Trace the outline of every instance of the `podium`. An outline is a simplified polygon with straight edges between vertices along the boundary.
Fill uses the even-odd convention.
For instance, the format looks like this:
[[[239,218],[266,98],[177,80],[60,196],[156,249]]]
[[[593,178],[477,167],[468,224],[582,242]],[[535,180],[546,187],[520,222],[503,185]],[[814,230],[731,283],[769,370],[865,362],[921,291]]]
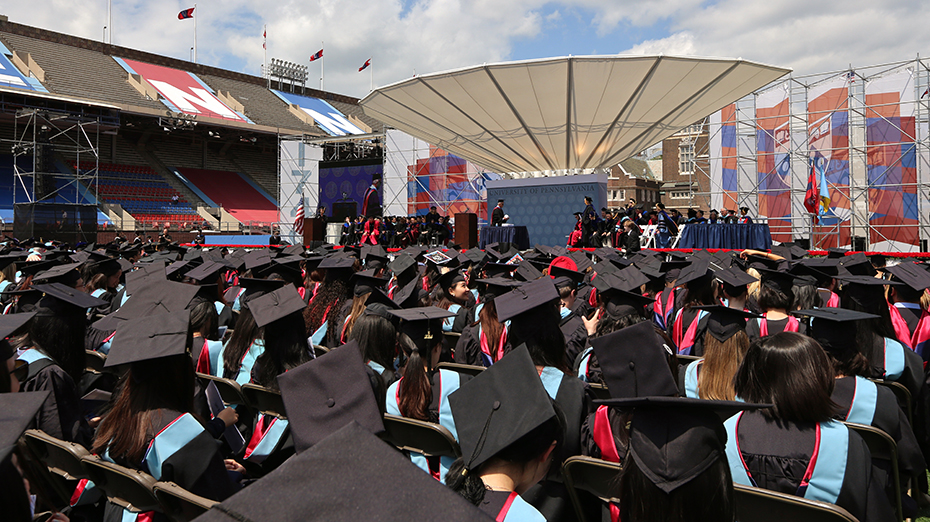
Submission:
[[[332,210],[331,217],[332,221],[342,223],[348,217],[353,220],[358,215],[357,206],[357,202],[350,200],[346,200],[344,201],[334,202],[332,205]]]
[[[307,246],[312,242],[316,241],[317,242],[325,241],[325,226],[323,220],[318,218],[305,218],[303,230],[304,236],[304,245]]]
[[[477,215],[473,213],[458,213],[454,215],[454,242],[461,249],[468,249],[476,247],[478,243]]]

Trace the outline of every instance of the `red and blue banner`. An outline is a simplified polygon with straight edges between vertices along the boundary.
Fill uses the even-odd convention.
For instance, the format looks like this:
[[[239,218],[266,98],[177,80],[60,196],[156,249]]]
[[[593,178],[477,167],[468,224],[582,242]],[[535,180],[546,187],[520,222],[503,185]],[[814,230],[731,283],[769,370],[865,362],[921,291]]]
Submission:
[[[499,176],[479,173],[475,167],[462,158],[448,153],[441,149],[430,145],[429,158],[417,159],[415,165],[408,165],[408,215],[424,215],[428,213],[431,206],[437,206],[441,214],[452,216],[458,213],[476,213],[479,220],[487,220],[487,211],[485,203],[485,182],[489,179],[499,179]]]
[[[323,57],[323,49],[320,49],[318,52],[310,56],[309,60],[310,62],[314,61]]]
[[[822,202],[827,201],[827,207],[819,211],[819,222],[814,228],[814,240],[813,249],[826,249],[832,247],[842,247],[850,245],[850,225],[851,213],[850,188],[848,101],[850,76],[845,74],[812,85],[808,93],[808,139],[811,159],[819,175],[818,192]]]
[[[789,104],[787,87],[780,85],[756,97],[756,138],[757,158],[758,214],[759,218],[766,218],[771,230],[773,240],[783,242],[792,241],[790,180],[791,164],[790,159]]]
[[[919,247],[919,212],[918,207],[915,112],[915,90],[913,73],[907,69],[870,80],[865,87],[866,103],[866,134],[870,239],[874,250],[886,250],[916,251]]]
[[[178,17],[179,20],[181,20],[193,18],[195,8],[189,8],[183,10],[179,12]]]

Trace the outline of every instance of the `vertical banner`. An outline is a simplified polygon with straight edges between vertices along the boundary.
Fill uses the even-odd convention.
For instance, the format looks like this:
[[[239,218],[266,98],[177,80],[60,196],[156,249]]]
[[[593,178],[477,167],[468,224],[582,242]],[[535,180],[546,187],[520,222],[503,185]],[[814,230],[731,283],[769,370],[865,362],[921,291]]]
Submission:
[[[302,239],[296,240],[298,235],[294,229],[294,222],[298,209],[303,201],[305,217],[315,215],[319,201],[319,163],[322,159],[323,154],[322,147],[315,145],[309,145],[300,140],[291,140],[281,139],[279,143],[279,219],[282,236],[290,239],[293,244],[301,243]]]
[[[874,250],[887,251],[919,251],[919,212],[918,208],[915,103],[914,77],[909,69],[870,80],[865,86],[866,104],[866,138],[869,193],[869,240]]]
[[[826,249],[833,247],[845,247],[850,245],[850,221],[851,217],[849,147],[849,122],[848,118],[849,76],[845,74],[824,81],[810,87],[808,94],[808,137],[811,160],[824,170],[829,192],[829,210],[820,216],[818,225],[814,227],[813,249]]]
[[[773,241],[786,242],[792,240],[791,221],[790,176],[790,160],[789,105],[787,84],[776,87],[756,96],[756,148],[757,160],[756,165],[758,189],[758,218],[768,218]]]

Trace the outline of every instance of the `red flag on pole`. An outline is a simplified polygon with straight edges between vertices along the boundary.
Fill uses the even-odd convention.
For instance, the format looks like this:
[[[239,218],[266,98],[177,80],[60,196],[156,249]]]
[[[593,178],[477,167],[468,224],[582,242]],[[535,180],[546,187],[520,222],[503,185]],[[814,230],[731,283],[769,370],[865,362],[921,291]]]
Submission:
[[[314,61],[323,57],[323,49],[321,49],[310,57],[309,61]]]
[[[178,15],[178,19],[181,20],[192,18],[193,18],[193,15],[195,8],[191,8],[180,11]]]
[[[360,72],[361,72],[370,66],[371,62],[371,61],[370,57],[358,70]]]

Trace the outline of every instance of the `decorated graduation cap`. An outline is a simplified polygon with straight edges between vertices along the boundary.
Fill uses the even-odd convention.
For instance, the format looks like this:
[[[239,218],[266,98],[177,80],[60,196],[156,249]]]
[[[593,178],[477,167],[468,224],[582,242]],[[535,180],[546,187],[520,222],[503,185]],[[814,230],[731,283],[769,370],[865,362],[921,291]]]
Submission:
[[[388,281],[388,278],[376,277],[375,274],[376,269],[368,269],[368,270],[357,272],[352,275],[351,279],[354,284],[354,289],[353,293],[355,297],[370,293],[375,289],[383,288]]]
[[[746,320],[750,318],[757,318],[762,316],[748,311],[717,305],[710,305],[708,306],[699,306],[694,308],[709,312],[709,316],[707,320],[707,332],[720,342],[725,342],[739,332],[745,330]]]
[[[498,320],[502,322],[522,314],[533,311],[558,299],[559,295],[550,278],[541,278],[534,281],[520,285],[512,290],[495,298],[495,305],[497,309]]]
[[[0,434],[0,462],[5,461],[15,448],[19,438],[33,422],[51,392],[47,391],[37,391],[35,392],[7,393],[0,394]]]
[[[142,317],[125,321],[119,324],[114,335],[104,366],[109,367],[185,354],[189,345],[189,321],[190,313],[187,309],[175,312]]]
[[[16,353],[7,340],[8,337],[21,328],[31,319],[36,315],[33,311],[28,313],[20,313],[0,315],[0,362],[4,363]]]
[[[828,351],[856,345],[856,333],[855,322],[877,318],[877,315],[841,308],[825,308],[802,310],[791,312],[795,315],[812,318],[808,332],[809,336],[816,340]]]
[[[296,312],[303,310],[306,305],[297,290],[291,285],[287,285],[266,294],[251,299],[246,303],[253,316],[258,327],[262,327]]]
[[[886,267],[885,270],[891,274],[894,280],[900,281],[912,289],[918,292],[930,287],[930,273],[922,265],[912,262],[904,262],[891,266]]]
[[[59,313],[69,313],[82,312],[89,308],[94,308],[108,304],[107,301],[93,297],[86,293],[59,283],[51,283],[40,285],[32,285],[33,290],[41,291],[44,295],[38,304],[38,315],[55,315]]]
[[[771,406],[732,401],[722,401],[669,397],[643,397],[627,399],[613,399],[594,402],[634,411],[631,423],[629,453],[640,470],[650,481],[667,494],[689,483],[718,461],[727,462],[725,451],[727,435],[722,421],[741,411],[765,408]]]
[[[672,351],[662,341],[651,322],[644,321],[634,325],[591,340],[592,347],[611,398],[621,398],[651,396],[677,396],[679,391],[667,360]]]
[[[350,342],[277,377],[294,441],[295,449],[299,453],[310,448],[341,428],[353,421],[371,433],[376,434],[384,431],[383,419],[365,369],[365,365],[356,341]]]
[[[386,522],[406,522],[413,520],[420,522],[467,522],[492,520],[475,506],[416,466],[405,456],[366,429],[352,422],[307,450],[296,455],[257,482],[216,505],[198,518],[198,522],[282,522],[296,520],[338,522],[355,522],[361,520],[376,520]],[[380,492],[378,500],[373,502],[373,492]]]
[[[407,335],[422,352],[424,356],[428,356],[428,351],[443,339],[442,324],[444,319],[456,315],[446,310],[435,306],[393,310],[388,312],[401,320],[398,331]]]
[[[521,438],[557,415],[550,398],[544,387],[526,346],[520,346],[506,355],[493,365],[463,385],[448,397],[465,465],[465,472],[475,469]]]

